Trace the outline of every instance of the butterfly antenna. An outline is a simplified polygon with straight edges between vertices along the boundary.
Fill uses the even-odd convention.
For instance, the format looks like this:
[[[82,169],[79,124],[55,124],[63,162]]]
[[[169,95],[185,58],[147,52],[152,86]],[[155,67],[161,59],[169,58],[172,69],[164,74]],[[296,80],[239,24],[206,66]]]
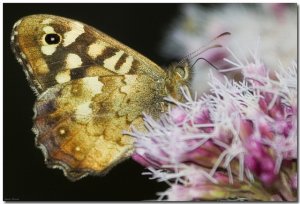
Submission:
[[[229,32],[224,32],[213,39],[205,45],[188,54],[188,55],[183,58],[182,59],[178,64],[179,65],[180,65],[186,61],[188,58],[189,60],[193,59],[203,53],[210,49],[215,48],[222,47],[222,45],[218,44],[213,44],[215,45],[207,46],[209,45],[213,42],[214,42],[219,39],[223,37],[223,36],[227,36],[232,34]]]
[[[217,67],[209,61],[207,59],[203,58],[198,58],[193,64],[191,67],[192,69],[194,67],[196,63],[200,60],[204,60],[206,62],[211,66],[217,70],[219,70],[221,69]]]

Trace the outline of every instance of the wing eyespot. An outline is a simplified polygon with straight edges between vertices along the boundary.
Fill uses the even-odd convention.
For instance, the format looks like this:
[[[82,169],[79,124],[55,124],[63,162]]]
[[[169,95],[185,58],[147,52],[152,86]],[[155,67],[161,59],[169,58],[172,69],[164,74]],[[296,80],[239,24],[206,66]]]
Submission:
[[[61,41],[61,36],[59,34],[55,33],[49,33],[45,35],[44,36],[44,42],[48,45],[56,45],[60,43]]]

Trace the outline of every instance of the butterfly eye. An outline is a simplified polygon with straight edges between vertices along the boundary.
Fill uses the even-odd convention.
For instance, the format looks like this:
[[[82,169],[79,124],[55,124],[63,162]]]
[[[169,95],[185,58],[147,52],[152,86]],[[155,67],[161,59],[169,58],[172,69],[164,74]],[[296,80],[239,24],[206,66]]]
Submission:
[[[58,44],[60,43],[61,39],[60,35],[53,33],[55,34],[46,34],[44,38],[45,42],[49,45]]]
[[[184,72],[183,68],[179,67],[176,68],[176,73],[182,78],[184,78],[185,74],[185,70]]]
[[[186,67],[176,67],[176,74],[179,75],[180,78],[184,80],[188,79],[188,67],[184,66]]]

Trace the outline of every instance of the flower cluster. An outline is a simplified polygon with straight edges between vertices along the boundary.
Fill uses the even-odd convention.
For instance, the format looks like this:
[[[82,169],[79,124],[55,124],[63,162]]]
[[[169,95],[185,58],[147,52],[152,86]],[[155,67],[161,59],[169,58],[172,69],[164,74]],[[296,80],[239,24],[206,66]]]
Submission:
[[[254,57],[253,63],[243,63],[236,58],[236,62],[228,60],[226,61],[235,66],[231,69],[240,69],[243,77],[241,81],[237,82],[226,78],[220,80],[211,73],[210,92],[197,99],[192,97],[188,89],[183,87],[182,91],[186,102],[180,102],[168,96],[167,100],[175,105],[157,121],[146,115],[144,119],[147,131],[143,132],[133,129],[129,134],[136,137],[136,150],[132,158],[149,169],[151,177],[160,182],[166,182],[170,185],[169,189],[160,194],[160,199],[173,201],[208,200],[222,200],[226,199],[272,201],[296,201],[297,195],[297,67],[295,62],[290,68],[282,68],[277,72],[271,74],[261,61]]]

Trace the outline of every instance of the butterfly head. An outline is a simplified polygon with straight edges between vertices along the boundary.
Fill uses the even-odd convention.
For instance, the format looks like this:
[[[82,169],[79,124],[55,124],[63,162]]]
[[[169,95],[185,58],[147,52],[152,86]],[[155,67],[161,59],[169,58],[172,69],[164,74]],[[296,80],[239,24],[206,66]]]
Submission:
[[[168,70],[168,77],[166,81],[166,83],[167,93],[178,100],[183,99],[182,92],[180,89],[182,86],[186,86],[190,80],[190,67],[188,63],[189,62],[183,62],[185,63],[175,64],[171,65]]]

